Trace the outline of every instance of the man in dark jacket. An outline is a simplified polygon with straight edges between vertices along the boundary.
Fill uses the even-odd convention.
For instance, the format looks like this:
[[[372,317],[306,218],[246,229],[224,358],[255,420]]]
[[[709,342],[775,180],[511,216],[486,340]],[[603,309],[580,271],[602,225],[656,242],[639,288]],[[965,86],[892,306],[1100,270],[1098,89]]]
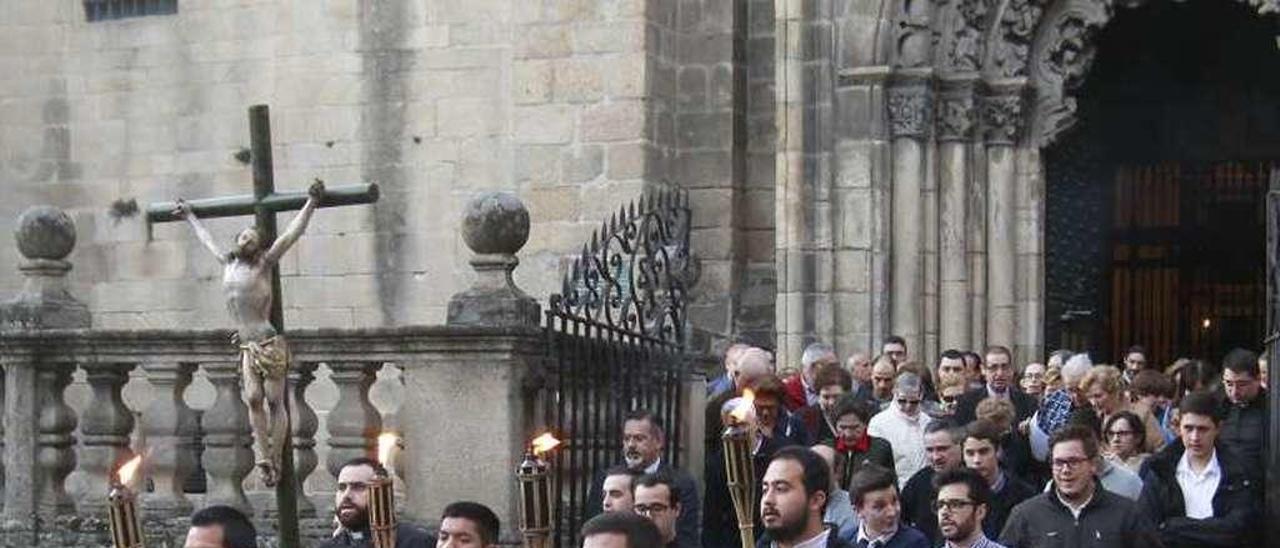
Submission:
[[[687,471],[674,467],[662,457],[665,448],[666,434],[660,418],[647,410],[634,410],[626,416],[623,423],[622,444],[624,463],[626,467],[639,473],[652,474],[665,474],[673,479],[681,510],[676,525],[680,546],[699,547],[699,531],[701,506],[696,481]],[[584,516],[587,520],[603,511],[603,486],[606,473],[602,470],[595,477],[589,489]]]
[[[1014,424],[1020,423],[1035,413],[1038,403],[1035,398],[1023,392],[1013,385],[1014,369],[1011,352],[1003,346],[993,346],[987,349],[986,359],[982,366],[986,384],[981,388],[971,390],[962,395],[957,403],[955,418],[961,424],[967,424],[976,419],[976,408],[981,401],[990,397],[1007,399],[1014,405],[1016,416]]]
[[[388,475],[384,467],[376,460],[360,457],[349,461],[341,467],[337,480],[337,490],[335,494],[335,511],[340,527],[330,539],[320,545],[320,548],[371,547],[368,505],[369,486],[375,477]],[[423,531],[404,523],[399,523],[396,529],[396,548],[424,548],[435,545],[436,541]]]
[[[993,496],[982,521],[983,532],[989,537],[997,537],[1003,528],[1013,507],[1036,494],[1036,489],[1019,478],[1000,465],[999,457],[1003,435],[1001,428],[988,420],[978,419],[968,425],[962,448],[965,466],[975,471],[986,481]]]
[[[852,391],[852,375],[838,364],[820,364],[813,376],[812,386],[818,394],[816,403],[805,407],[794,413],[804,426],[811,442],[818,443],[834,444],[837,436],[834,428],[836,419],[835,412],[840,401]]]
[[[1209,393],[1194,393],[1183,398],[1180,404],[1179,438],[1145,461],[1141,473],[1144,485],[1140,503],[1148,517],[1160,526],[1160,536],[1166,548],[1187,547],[1253,547],[1258,539],[1251,532],[1256,529],[1257,509],[1262,502],[1254,483],[1235,454],[1217,442],[1220,425],[1215,400]]]
[[[965,428],[957,426],[945,420],[933,421],[925,428],[924,445],[928,466],[920,470],[909,479],[902,490],[901,496],[902,518],[905,523],[919,530],[935,545],[943,541],[937,520],[937,516],[932,507],[934,495],[933,481],[937,475],[964,465],[961,447],[966,433]]]
[[[1049,439],[1053,481],[1050,489],[1025,501],[1014,508],[1000,536],[999,542],[1010,548],[1033,548],[1047,546],[1070,548],[1151,548],[1160,546],[1154,526],[1133,502],[1103,490],[1096,477],[1098,442],[1091,430],[1078,425],[1071,425],[1060,429]]]
[[[1269,418],[1267,396],[1260,383],[1260,371],[1257,354],[1243,349],[1234,349],[1223,359],[1222,388],[1220,402],[1221,429],[1218,437],[1222,445],[1232,451],[1240,459],[1245,471],[1256,484],[1261,485],[1265,480],[1265,459],[1269,445]]]

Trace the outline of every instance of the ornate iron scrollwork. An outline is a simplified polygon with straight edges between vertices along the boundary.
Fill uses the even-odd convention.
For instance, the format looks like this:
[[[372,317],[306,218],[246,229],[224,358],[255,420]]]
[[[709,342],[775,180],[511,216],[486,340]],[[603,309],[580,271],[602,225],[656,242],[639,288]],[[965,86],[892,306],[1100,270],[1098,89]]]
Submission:
[[[550,308],[553,313],[585,319],[664,343],[683,346],[685,330],[685,308],[692,269],[689,242],[691,213],[686,191],[658,190],[650,193],[624,207],[595,231],[564,278],[561,293],[550,296]]]

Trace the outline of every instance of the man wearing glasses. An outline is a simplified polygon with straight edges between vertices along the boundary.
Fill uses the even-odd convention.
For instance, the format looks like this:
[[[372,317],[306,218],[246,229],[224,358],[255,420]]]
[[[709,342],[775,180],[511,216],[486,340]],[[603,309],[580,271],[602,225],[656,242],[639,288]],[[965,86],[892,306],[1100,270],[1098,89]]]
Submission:
[[[1014,508],[999,538],[1000,543],[1010,548],[1029,548],[1043,546],[1105,548],[1149,548],[1161,545],[1152,522],[1140,511],[1134,502],[1100,488],[1096,475],[1098,451],[1098,442],[1093,432],[1086,426],[1070,425],[1056,431],[1050,440],[1052,483],[1048,490],[1025,501]]]
[[[652,521],[659,530],[662,546],[669,548],[684,548],[677,540],[676,522],[682,511],[671,476],[663,473],[643,475],[634,482],[633,493],[634,504],[633,508],[636,513]]]
[[[933,506],[942,538],[945,539],[944,548],[1005,548],[1004,546],[988,539],[983,530],[981,525],[989,511],[992,495],[986,481],[972,469],[959,468],[943,472],[934,479],[936,494]]]
[[[932,419],[920,409],[923,391],[920,377],[911,372],[903,372],[896,377],[894,388],[894,399],[889,408],[873,417],[868,426],[869,435],[885,439],[891,446],[894,457],[894,467],[898,480],[898,485],[903,486],[911,476],[926,465],[924,442],[924,431]]]
[[[1009,400],[1014,406],[1016,415],[1015,424],[1027,419],[1036,411],[1038,403],[1034,398],[1013,385],[1014,371],[1010,349],[1002,346],[993,346],[988,348],[985,361],[982,368],[986,382],[983,387],[966,392],[956,404],[956,420],[964,425],[975,420],[977,404],[988,398],[999,398]]]

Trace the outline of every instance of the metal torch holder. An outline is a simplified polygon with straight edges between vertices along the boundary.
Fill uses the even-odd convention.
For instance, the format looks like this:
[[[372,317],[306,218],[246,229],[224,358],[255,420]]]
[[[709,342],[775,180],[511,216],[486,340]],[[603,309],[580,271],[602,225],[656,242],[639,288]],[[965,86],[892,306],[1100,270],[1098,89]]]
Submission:
[[[396,544],[396,534],[397,520],[394,501],[394,487],[392,479],[386,476],[378,476],[371,481],[368,488],[369,496],[368,504],[369,514],[370,533],[372,538],[372,545],[376,548],[394,548]]]
[[[552,504],[550,473],[548,464],[531,452],[526,452],[517,470],[517,476],[520,492],[520,518],[519,527],[521,531],[525,548],[546,548],[550,546],[550,536],[554,519],[554,508]]]
[[[115,484],[111,488],[108,494],[108,502],[109,522],[113,548],[145,548],[145,537],[142,529],[136,502],[136,495],[123,485]]]
[[[738,524],[742,548],[751,548],[755,546],[754,526],[755,504],[755,474],[751,443],[752,439],[750,430],[742,426],[728,427],[722,435],[722,440],[728,491],[732,499]]]

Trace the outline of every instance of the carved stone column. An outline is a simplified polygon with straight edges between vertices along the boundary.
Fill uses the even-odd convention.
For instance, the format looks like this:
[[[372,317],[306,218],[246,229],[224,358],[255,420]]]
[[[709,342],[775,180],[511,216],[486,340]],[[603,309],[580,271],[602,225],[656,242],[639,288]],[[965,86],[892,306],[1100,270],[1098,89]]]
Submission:
[[[143,416],[143,429],[148,441],[148,456],[144,465],[154,485],[154,492],[146,496],[146,511],[157,516],[185,515],[191,513],[192,505],[184,493],[184,485],[188,477],[196,467],[196,444],[199,433],[199,421],[197,413],[187,405],[183,397],[186,389],[191,383],[196,366],[192,364],[169,362],[153,362],[142,365],[155,394]]]
[[[937,124],[939,147],[939,184],[940,190],[939,233],[940,315],[939,340],[941,349],[969,349],[971,320],[968,254],[967,207],[970,169],[968,148],[974,134],[975,112],[973,93],[976,74],[965,74],[941,79],[937,115]]]
[[[338,390],[338,401],[327,417],[327,428],[330,446],[326,464],[329,472],[336,478],[343,463],[352,458],[363,456],[375,457],[377,438],[382,428],[381,416],[369,399],[369,390],[382,364],[375,362],[330,362],[331,377]]]
[[[1013,347],[1015,342],[1017,263],[1016,212],[1017,151],[1015,147],[1022,134],[1024,122],[1024,91],[1027,81],[1023,78],[987,82],[983,106],[988,184],[987,217],[987,255],[988,259],[987,310],[987,344]]]
[[[932,93],[930,87],[931,69],[904,69],[893,75],[888,92],[888,110],[892,141],[892,198],[891,227],[892,239],[890,324],[892,332],[903,337],[914,353],[923,348],[924,237],[925,233],[923,190],[926,174],[926,146],[932,131],[933,117]]]
[[[318,429],[318,417],[305,398],[306,389],[314,380],[318,364],[314,362],[299,362],[294,365],[289,374],[290,384],[289,394],[292,413],[291,420],[293,443],[298,515],[302,517],[314,517],[317,509],[305,493],[305,481],[318,465],[318,458],[315,449],[316,444],[315,435]]]
[[[136,365],[131,363],[88,363],[83,365],[92,396],[81,418],[82,454],[81,468],[87,477],[88,494],[79,504],[86,513],[98,514],[104,512],[106,507],[106,497],[95,495],[108,493],[113,471],[133,456],[129,441],[135,423],[132,413],[124,403],[121,392],[124,385],[129,379],[129,373]]]
[[[223,504],[237,508],[251,515],[253,510],[243,491],[243,481],[253,468],[252,435],[247,408],[241,396],[240,362],[212,362],[204,365],[209,381],[214,385],[216,392],[214,404],[202,417],[206,448],[201,461],[208,475],[206,505]]]
[[[67,476],[75,469],[77,460],[74,449],[77,420],[74,410],[64,401],[65,389],[70,384],[75,367],[72,363],[47,363],[39,366],[36,400],[40,406],[37,417],[38,433],[38,443],[36,457],[38,480],[38,497],[40,513],[45,516],[51,516],[75,512],[75,505],[66,492],[65,483]]]

